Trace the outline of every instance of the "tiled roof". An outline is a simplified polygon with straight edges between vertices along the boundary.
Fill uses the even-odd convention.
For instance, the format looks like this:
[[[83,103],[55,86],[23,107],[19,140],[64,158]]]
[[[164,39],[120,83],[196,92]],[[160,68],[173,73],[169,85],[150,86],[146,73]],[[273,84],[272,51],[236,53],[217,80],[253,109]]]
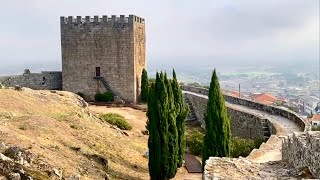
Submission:
[[[316,114],[314,114],[311,119],[313,121],[320,121],[320,115]]]
[[[260,93],[262,94],[256,94],[252,95],[252,99],[257,102],[269,105],[274,103],[279,100],[275,97],[269,94],[265,93]]]

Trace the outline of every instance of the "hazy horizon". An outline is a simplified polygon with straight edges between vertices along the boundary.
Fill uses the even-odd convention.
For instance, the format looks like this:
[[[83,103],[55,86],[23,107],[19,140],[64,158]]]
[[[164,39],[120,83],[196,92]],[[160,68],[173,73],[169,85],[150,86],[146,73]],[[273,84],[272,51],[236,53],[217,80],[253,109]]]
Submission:
[[[164,69],[168,70],[173,67],[184,71],[215,68],[225,71],[248,68],[284,68],[288,66],[295,67],[301,64],[304,71],[319,69],[319,1],[278,0],[263,0],[258,2],[253,0],[231,1],[203,1],[199,2],[171,1],[152,2],[144,0],[129,2],[123,0],[115,1],[102,1],[98,0],[86,1],[42,1],[36,0],[24,1],[20,0],[14,1],[5,0],[0,2],[2,22],[0,26],[1,30],[0,53],[1,64],[0,69],[0,75],[21,74],[24,68],[28,68],[32,71],[51,70],[61,70],[60,25],[60,16],[95,15],[125,15],[134,14],[146,19],[147,51],[147,66],[151,71]]]

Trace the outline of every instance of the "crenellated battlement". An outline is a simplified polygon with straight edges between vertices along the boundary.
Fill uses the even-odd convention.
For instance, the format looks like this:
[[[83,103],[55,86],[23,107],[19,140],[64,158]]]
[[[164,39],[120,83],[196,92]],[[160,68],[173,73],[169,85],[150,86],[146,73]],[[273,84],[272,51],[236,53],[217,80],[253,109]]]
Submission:
[[[65,17],[67,16],[62,16],[60,17],[60,21],[61,25],[69,25],[88,24],[99,24],[116,23],[133,24],[133,22],[144,24],[145,23],[145,19],[134,15],[130,15],[126,17],[125,15],[115,16],[117,15],[106,16],[108,15],[104,15],[102,16],[87,16],[81,17],[83,16],[79,16],[73,17],[75,16],[71,16]]]

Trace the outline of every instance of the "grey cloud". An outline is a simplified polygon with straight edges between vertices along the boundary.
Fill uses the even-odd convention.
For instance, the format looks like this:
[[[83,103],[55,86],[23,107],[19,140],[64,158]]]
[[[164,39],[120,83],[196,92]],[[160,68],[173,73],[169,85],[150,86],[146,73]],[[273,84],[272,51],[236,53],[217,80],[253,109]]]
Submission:
[[[255,62],[273,63],[277,61],[292,61],[307,60],[313,63],[318,61],[319,57],[319,1],[315,0],[258,0],[241,0],[237,1],[225,0],[214,0],[193,1],[187,0],[173,1],[167,0],[159,1],[137,0],[133,1],[121,0],[116,1],[94,0],[70,0],[66,1],[60,0],[30,0],[26,1],[22,0],[1,0],[0,5],[0,16],[2,20],[0,28],[0,74],[13,73],[13,69],[8,72],[7,67],[14,69],[18,72],[22,71],[24,65],[36,70],[43,69],[60,69],[60,41],[59,16],[78,15],[88,15],[135,14],[145,18],[147,23],[147,56],[150,66],[164,66],[171,63],[177,66],[187,61],[196,66],[215,64],[219,61],[231,64],[235,64],[241,61],[249,63]]]

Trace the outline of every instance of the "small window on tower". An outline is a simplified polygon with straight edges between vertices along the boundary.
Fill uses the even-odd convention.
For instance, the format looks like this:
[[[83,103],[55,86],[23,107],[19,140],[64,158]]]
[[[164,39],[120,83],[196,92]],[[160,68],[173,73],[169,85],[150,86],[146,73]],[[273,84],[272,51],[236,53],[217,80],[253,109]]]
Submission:
[[[46,77],[43,77],[43,81],[46,81]]]
[[[100,67],[96,67],[96,77],[100,77]]]

